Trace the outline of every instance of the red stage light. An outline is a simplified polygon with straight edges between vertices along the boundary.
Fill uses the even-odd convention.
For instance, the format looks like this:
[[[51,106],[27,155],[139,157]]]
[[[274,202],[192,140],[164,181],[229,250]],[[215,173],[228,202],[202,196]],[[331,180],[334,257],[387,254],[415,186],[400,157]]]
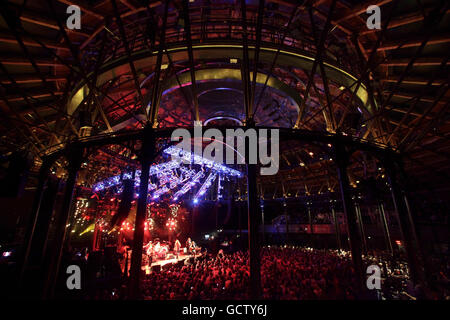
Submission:
[[[166,227],[168,227],[169,231],[174,231],[176,229],[177,223],[175,219],[171,218],[169,218],[166,223]]]

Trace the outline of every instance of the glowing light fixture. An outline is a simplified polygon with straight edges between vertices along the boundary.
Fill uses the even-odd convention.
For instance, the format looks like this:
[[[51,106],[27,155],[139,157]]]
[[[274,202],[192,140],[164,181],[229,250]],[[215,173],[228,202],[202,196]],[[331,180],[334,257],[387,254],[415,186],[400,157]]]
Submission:
[[[198,199],[202,197],[206,192],[214,181],[217,175],[215,172],[211,172],[201,187],[196,194],[194,198],[194,203],[198,203]]]
[[[240,177],[241,176],[241,172],[223,165],[215,162],[209,159],[203,157],[183,150],[174,146],[172,146],[164,150],[165,153],[176,157],[180,157],[181,159],[186,161],[190,163],[199,164],[211,169],[217,171],[224,173],[228,175]]]

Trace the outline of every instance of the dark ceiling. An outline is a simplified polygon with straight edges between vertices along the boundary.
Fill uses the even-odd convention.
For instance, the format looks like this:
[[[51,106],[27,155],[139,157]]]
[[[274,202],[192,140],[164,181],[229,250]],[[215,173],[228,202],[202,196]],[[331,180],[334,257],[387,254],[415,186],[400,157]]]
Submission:
[[[297,128],[332,133],[338,130],[402,152],[407,170],[417,184],[447,190],[450,175],[449,110],[449,74],[450,30],[448,1],[373,0],[368,1],[320,0],[306,1],[284,0],[265,0],[263,10],[258,11],[260,0],[246,1],[245,19],[240,1],[214,0],[185,1],[190,11],[187,17],[180,1],[153,1],[125,0],[85,1],[77,0],[1,0],[0,33],[0,85],[1,135],[0,152],[4,158],[18,150],[30,151],[37,162],[44,155],[64,146],[70,140],[80,135],[80,127],[92,126],[92,135],[140,128],[148,120],[160,127],[188,126],[195,120],[216,121],[221,118],[234,124],[245,121],[244,98],[241,71],[245,63],[244,47],[248,47],[250,72],[256,60],[258,73],[254,86],[254,113],[257,125]],[[374,3],[381,7],[381,30],[368,30],[366,8]],[[71,30],[66,27],[68,5],[78,5],[82,11],[81,30]],[[157,117],[152,120],[145,111],[153,104],[158,106]],[[161,98],[153,93],[156,82]],[[158,57],[162,66],[159,72]]]

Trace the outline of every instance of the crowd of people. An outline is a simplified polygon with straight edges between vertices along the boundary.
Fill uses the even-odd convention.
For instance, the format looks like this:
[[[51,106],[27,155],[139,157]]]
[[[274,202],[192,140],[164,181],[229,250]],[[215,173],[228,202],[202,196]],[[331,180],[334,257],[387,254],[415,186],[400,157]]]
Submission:
[[[427,293],[419,286],[411,285],[406,262],[402,259],[378,252],[372,252],[362,257],[365,265],[379,265],[381,272],[381,290],[364,290],[358,293],[358,281],[352,264],[350,252],[342,250],[316,249],[304,247],[284,246],[268,246],[261,249],[261,291],[263,299],[274,300],[343,300],[366,299],[448,299],[450,291],[436,288]],[[220,250],[217,255],[204,253],[198,257],[185,260],[184,262],[165,265],[162,269],[142,276],[142,298],[148,300],[241,300],[250,299],[250,275],[248,251],[237,251],[233,253],[225,253]],[[126,283],[114,288],[98,287],[93,299],[127,299]],[[445,273],[443,280],[448,279],[448,263]]]
[[[261,253],[261,272],[262,294],[264,299],[307,299],[355,299],[357,282],[351,261],[346,256],[335,254],[330,251],[288,247],[265,247]],[[180,266],[174,265],[164,270],[147,275],[143,283],[144,299],[154,300],[183,299],[191,300],[202,299],[246,299],[250,298],[248,289],[250,277],[248,262],[248,256],[246,252],[237,251],[231,254],[219,253],[217,256],[194,261],[194,263]]]

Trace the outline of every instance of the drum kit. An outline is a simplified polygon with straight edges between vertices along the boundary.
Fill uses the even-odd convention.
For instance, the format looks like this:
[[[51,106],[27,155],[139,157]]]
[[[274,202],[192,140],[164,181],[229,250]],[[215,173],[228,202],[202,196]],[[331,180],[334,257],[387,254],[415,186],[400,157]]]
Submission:
[[[167,255],[169,252],[169,244],[165,242],[161,243],[158,240],[155,244],[151,241],[144,246],[145,251],[146,249],[146,253],[150,258],[150,256],[155,257],[158,259],[165,259]]]
[[[170,244],[166,241],[159,241],[159,239],[155,239],[154,241],[150,241],[143,247],[145,252],[144,257],[144,263],[150,264],[156,260],[166,260],[171,256],[169,255],[170,249]],[[190,239],[188,239],[186,248],[181,248],[181,243],[177,240],[175,241],[173,253],[178,258],[179,251],[190,254],[196,254],[201,249],[196,245],[194,241],[190,241]]]

